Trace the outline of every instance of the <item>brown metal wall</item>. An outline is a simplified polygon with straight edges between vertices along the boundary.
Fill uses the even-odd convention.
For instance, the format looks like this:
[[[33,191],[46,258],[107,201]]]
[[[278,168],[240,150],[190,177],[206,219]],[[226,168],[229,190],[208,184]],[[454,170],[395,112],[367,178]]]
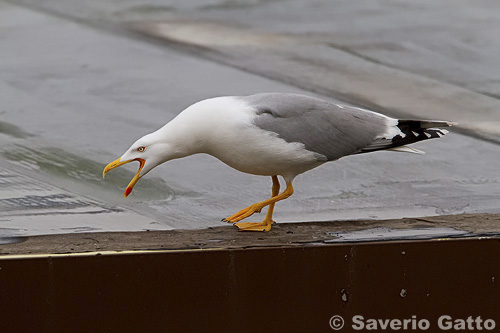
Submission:
[[[413,315],[431,322],[431,331],[437,331],[436,319],[443,314],[465,319],[470,316],[495,319],[500,327],[500,242],[496,239],[352,244],[279,248],[212,250],[81,256],[0,259],[0,332],[96,332],[100,331],[129,332],[333,332],[328,321],[334,315],[342,315],[347,322],[342,332],[352,331],[350,321],[353,315],[362,315],[366,318],[409,318]]]

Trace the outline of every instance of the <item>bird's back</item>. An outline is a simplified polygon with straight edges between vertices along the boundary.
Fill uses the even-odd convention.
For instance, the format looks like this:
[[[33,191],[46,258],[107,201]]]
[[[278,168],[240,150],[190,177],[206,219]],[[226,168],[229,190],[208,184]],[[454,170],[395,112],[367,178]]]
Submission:
[[[274,93],[264,93],[241,98],[254,108],[257,112],[253,122],[260,128],[275,133],[281,138],[289,142],[297,142],[303,144],[306,149],[321,155],[327,160],[335,160],[347,155],[394,148],[419,141],[444,135],[446,131],[433,128],[450,126],[450,122],[407,120],[397,120],[375,112],[355,107],[336,104],[316,98],[296,94]]]

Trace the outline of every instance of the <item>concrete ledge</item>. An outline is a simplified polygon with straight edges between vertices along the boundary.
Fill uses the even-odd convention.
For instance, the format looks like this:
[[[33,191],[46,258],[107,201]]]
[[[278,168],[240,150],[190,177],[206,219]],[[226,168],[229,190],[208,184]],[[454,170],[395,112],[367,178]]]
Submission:
[[[369,220],[293,223],[277,223],[269,233],[252,233],[238,232],[236,228],[230,225],[199,230],[183,230],[128,232],[79,233],[15,238],[10,244],[0,245],[0,254],[4,260],[12,255],[26,255],[39,254],[43,255],[108,251],[163,250],[204,249],[231,249],[240,248],[297,246],[375,241],[381,242],[388,241],[484,237],[500,237],[500,214],[462,214],[420,218],[414,218],[387,220]]]

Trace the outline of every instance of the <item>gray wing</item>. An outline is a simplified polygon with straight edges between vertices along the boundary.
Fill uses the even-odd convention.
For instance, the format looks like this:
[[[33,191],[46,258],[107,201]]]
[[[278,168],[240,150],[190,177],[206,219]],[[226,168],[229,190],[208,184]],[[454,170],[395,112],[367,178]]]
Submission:
[[[314,152],[323,156],[319,160],[335,160],[347,155],[362,152],[363,148],[369,147],[378,138],[386,132],[388,127],[388,118],[378,114],[347,106],[341,106],[318,99],[302,95],[275,93],[267,93],[241,97],[258,111],[254,121],[259,128],[276,133],[280,137],[288,142],[298,142],[303,144],[307,150]]]

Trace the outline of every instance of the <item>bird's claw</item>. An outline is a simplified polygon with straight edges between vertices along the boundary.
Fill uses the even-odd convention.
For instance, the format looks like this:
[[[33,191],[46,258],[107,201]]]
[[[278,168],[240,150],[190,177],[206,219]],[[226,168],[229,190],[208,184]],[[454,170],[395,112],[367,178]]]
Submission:
[[[263,207],[259,205],[255,204],[241,210],[235,214],[229,217],[222,219],[223,222],[234,223],[239,221],[252,215],[256,212],[260,213]]]

